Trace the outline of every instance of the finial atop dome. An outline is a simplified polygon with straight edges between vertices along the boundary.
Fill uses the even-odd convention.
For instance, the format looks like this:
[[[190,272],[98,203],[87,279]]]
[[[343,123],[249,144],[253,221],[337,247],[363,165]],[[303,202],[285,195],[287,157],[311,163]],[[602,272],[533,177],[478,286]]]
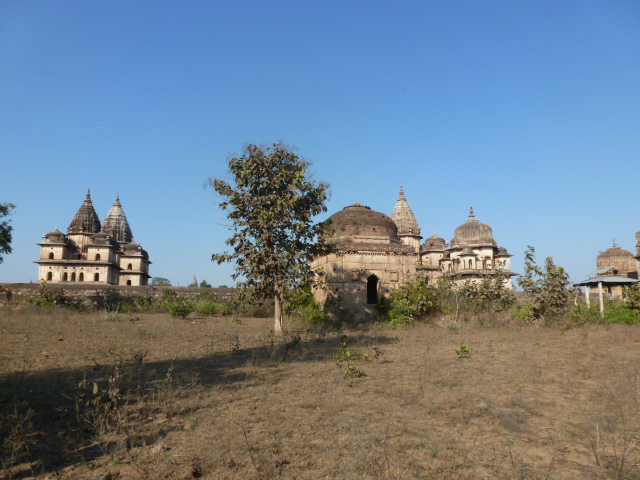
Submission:
[[[616,243],[615,239],[614,238],[613,243],[613,247],[616,248],[620,246]]]
[[[475,216],[473,207],[471,205],[470,210],[469,219],[471,220],[475,220]]]

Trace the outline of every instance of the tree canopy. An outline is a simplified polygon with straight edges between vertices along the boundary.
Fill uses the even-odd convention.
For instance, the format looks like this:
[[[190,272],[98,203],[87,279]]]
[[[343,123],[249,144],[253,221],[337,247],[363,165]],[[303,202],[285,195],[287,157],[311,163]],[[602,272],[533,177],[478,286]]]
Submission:
[[[243,279],[237,283],[241,296],[249,295],[255,299],[275,298],[275,332],[282,332],[282,305],[286,292],[312,280],[310,262],[314,256],[330,252],[330,246],[324,243],[321,234],[327,226],[326,222],[314,223],[313,217],[326,211],[325,203],[328,192],[328,184],[313,182],[308,170],[309,163],[301,159],[283,144],[275,144],[267,148],[249,144],[243,148],[243,156],[230,158],[228,167],[232,177],[231,183],[220,179],[209,179],[210,184],[223,200],[219,205],[227,214],[233,234],[226,242],[232,251],[212,255],[212,260],[218,263],[235,262],[234,280]]]
[[[153,277],[150,284],[153,286],[170,286],[172,285],[169,279],[162,277]]]
[[[12,232],[13,228],[10,224],[10,220],[8,219],[0,222],[0,265],[4,260],[3,254],[8,254],[12,252],[11,244],[12,238]],[[0,206],[0,219],[10,216],[15,208],[15,205],[8,203],[2,203]]]

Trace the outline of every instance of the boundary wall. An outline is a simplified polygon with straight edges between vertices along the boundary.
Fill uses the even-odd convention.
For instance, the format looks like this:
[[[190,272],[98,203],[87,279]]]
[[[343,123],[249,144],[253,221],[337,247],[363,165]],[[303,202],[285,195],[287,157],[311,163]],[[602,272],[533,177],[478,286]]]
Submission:
[[[190,299],[203,292],[209,292],[218,300],[224,300],[230,298],[237,290],[233,288],[213,288],[162,286],[129,286],[96,284],[86,283],[82,284],[60,283],[48,283],[51,288],[61,288],[64,296],[70,303],[85,302],[94,306],[100,306],[106,298],[117,296],[123,299],[129,298],[134,299],[144,298],[161,299],[164,290],[173,290],[178,298]],[[0,305],[17,304],[39,297],[42,283],[0,283]]]

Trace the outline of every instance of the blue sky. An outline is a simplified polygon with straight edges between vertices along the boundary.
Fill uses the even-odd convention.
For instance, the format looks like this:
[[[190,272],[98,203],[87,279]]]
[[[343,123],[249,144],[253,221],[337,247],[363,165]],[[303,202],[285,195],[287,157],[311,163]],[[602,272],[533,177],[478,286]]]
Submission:
[[[151,254],[151,275],[169,278],[176,286],[189,284],[194,275],[215,285],[231,283],[231,267],[212,264],[210,254],[224,251],[229,232],[214,192],[203,187],[209,177],[226,177],[226,161],[246,143],[287,142],[313,163],[315,178],[332,184],[329,215],[356,201],[391,215],[402,184],[426,239],[435,231],[449,241],[473,205],[478,219],[492,226],[495,239],[513,254],[513,270],[522,273],[525,246],[535,245],[540,264],[549,255],[578,282],[595,269],[596,256],[617,241],[621,247],[635,252],[635,232],[640,230],[638,187],[640,160],[640,2],[631,1],[363,1],[55,1],[6,0],[0,3],[0,202],[15,203],[13,252],[0,267],[0,283],[37,281],[38,240],[58,225],[65,232],[89,189],[101,221],[119,194],[136,239]]]

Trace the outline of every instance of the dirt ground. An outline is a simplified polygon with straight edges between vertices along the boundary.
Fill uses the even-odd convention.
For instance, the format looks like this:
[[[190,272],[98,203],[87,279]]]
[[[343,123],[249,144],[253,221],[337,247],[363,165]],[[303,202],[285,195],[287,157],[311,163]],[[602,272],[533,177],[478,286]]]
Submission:
[[[5,478],[74,479],[164,479],[428,479],[579,479],[640,478],[638,447],[640,424],[638,389],[640,331],[637,327],[592,325],[568,330],[544,327],[486,327],[463,324],[420,325],[406,330],[390,330],[374,323],[360,330],[321,334],[297,331],[280,338],[271,335],[272,319],[226,317],[174,319],[164,314],[136,314],[74,313],[61,309],[43,310],[35,308],[19,311],[0,309],[0,410],[4,435],[1,471]],[[109,404],[109,378],[119,397]]]

